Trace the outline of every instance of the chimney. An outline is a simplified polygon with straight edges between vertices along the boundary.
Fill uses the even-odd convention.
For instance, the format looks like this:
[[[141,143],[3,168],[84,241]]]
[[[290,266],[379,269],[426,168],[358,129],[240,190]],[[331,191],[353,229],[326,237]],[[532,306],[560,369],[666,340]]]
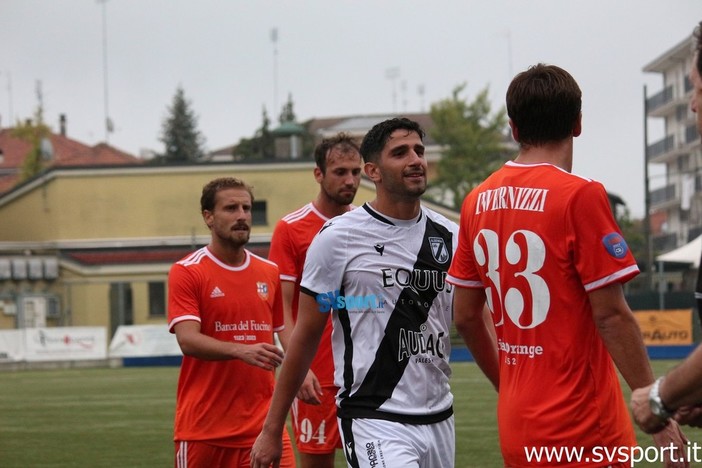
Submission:
[[[66,137],[66,115],[64,114],[60,114],[59,119],[60,131],[60,135],[64,137]]]

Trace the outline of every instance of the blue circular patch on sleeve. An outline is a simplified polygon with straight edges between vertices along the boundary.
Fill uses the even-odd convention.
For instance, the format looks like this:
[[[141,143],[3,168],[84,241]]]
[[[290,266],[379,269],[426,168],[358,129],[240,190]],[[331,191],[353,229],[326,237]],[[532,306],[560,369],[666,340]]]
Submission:
[[[607,252],[612,256],[618,259],[621,259],[625,257],[628,251],[628,247],[623,237],[618,233],[610,233],[603,237],[602,241]]]

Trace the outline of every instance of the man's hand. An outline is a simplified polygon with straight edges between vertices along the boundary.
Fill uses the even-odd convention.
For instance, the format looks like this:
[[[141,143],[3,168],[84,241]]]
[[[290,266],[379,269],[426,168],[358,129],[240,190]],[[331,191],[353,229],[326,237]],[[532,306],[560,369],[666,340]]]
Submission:
[[[702,427],[702,406],[698,406],[694,407],[682,407],[677,410],[673,418],[681,425],[687,425],[693,427]]]
[[[279,468],[283,450],[282,441],[282,436],[275,437],[267,433],[264,429],[257,438],[252,448],[250,464],[251,468],[268,468],[272,465],[275,468]]]
[[[311,370],[309,370],[302,385],[297,394],[297,398],[305,403],[313,405],[317,405],[321,404],[322,389],[316,376]]]
[[[273,370],[281,365],[284,355],[283,351],[273,344],[265,343],[250,344],[252,345],[238,344],[237,353],[237,357],[248,364],[253,366],[260,367],[266,370]]]
[[[664,466],[667,468],[689,468],[690,464],[686,458],[687,454],[686,449],[688,440],[681,430],[677,422],[671,419],[663,429],[658,432],[653,434],[654,443],[660,448],[664,458]]]
[[[630,402],[630,406],[634,420],[639,427],[646,433],[653,434],[662,430],[666,422],[652,413],[649,402],[649,396],[652,384],[648,386],[636,389],[632,393]]]

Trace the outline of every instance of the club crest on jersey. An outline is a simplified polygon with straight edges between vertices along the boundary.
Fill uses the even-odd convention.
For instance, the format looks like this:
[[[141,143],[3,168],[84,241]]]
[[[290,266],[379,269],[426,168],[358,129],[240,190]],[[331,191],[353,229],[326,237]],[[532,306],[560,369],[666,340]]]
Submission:
[[[257,292],[260,297],[264,300],[268,300],[268,292],[269,292],[268,288],[268,284],[264,282],[258,282],[256,283],[257,287]]]
[[[621,259],[625,257],[628,251],[628,247],[626,242],[620,234],[616,233],[611,233],[603,237],[602,241],[607,252],[612,256],[618,259]]]
[[[449,259],[449,252],[443,238],[437,237],[429,237],[429,241],[431,249],[432,254],[435,260],[440,264],[446,263]]]

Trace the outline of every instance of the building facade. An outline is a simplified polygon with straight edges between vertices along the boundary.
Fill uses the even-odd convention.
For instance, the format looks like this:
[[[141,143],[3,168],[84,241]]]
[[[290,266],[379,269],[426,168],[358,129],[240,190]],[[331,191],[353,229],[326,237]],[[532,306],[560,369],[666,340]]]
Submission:
[[[208,243],[210,234],[201,216],[199,203],[202,187],[212,179],[224,176],[239,177],[254,187],[253,226],[249,250],[266,258],[273,229],[281,217],[314,199],[319,189],[313,178],[314,163],[309,160],[265,163],[215,163],[169,166],[73,167],[56,167],[0,196],[0,329],[63,326],[103,326],[111,338],[119,325],[166,324],[167,275],[171,265],[188,253]],[[354,203],[359,205],[374,198],[374,185],[363,179]],[[432,204],[434,209],[457,221],[458,213]]]
[[[662,137],[646,141],[646,160],[649,169],[647,199],[647,205],[650,221],[652,248],[656,255],[667,252],[692,241],[702,233],[702,148],[694,114],[690,107],[692,85],[689,76],[692,60],[692,41],[687,38],[645,66],[642,71],[660,74],[664,83],[662,89],[647,91],[645,99],[646,129],[655,127],[662,128]]]

